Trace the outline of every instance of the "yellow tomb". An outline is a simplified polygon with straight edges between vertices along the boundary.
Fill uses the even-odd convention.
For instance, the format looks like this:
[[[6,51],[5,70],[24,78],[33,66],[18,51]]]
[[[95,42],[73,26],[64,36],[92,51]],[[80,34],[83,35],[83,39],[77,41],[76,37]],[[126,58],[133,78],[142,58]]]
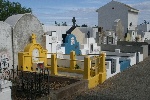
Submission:
[[[36,43],[36,35],[34,34],[32,34],[32,39],[31,43],[27,45],[24,49],[24,52],[19,52],[18,55],[18,69],[24,71],[35,71],[39,69],[42,69],[43,67],[47,67],[47,50],[44,50],[42,46],[40,44]]]

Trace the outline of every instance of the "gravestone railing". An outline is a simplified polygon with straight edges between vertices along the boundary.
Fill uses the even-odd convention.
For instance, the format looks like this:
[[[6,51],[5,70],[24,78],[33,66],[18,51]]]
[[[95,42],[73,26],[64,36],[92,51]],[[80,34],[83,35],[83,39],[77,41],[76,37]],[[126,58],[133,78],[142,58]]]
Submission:
[[[14,93],[13,94],[12,93],[13,97],[17,97],[15,99],[23,98],[29,100],[34,100],[43,96],[44,95],[48,95],[50,93],[49,82],[49,70],[47,69],[41,69],[39,73],[38,72],[34,72],[22,71],[17,70],[17,75],[18,73],[17,78],[16,76],[14,81],[13,81],[14,83],[12,88]]]
[[[58,68],[57,63],[57,59],[60,59],[58,58],[57,58],[56,54],[52,54],[51,57],[51,64],[50,66],[46,66],[51,70],[51,75],[58,75],[58,71],[73,73],[81,74],[83,75],[83,79],[87,80],[88,82],[88,88],[92,88],[99,84],[103,83],[106,79],[106,74],[105,59],[105,54],[103,53],[99,54],[99,56],[95,57],[92,59],[91,60],[89,56],[84,57],[84,61],[81,62],[84,62],[84,69],[78,69],[74,68],[76,67],[76,62],[81,60],[77,60],[75,56],[75,52],[73,51],[71,51],[70,54],[70,67],[66,68],[59,66]],[[95,60],[95,65],[93,66],[93,70],[91,66],[92,60]],[[59,60],[64,60],[64,64],[65,62],[66,64],[68,59],[61,59]]]

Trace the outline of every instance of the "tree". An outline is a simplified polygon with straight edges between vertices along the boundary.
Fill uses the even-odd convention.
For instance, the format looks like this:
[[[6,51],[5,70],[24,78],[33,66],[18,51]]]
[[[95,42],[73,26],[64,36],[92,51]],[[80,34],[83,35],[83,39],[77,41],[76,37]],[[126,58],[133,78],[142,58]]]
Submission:
[[[0,21],[4,21],[10,16],[16,14],[33,13],[32,12],[31,8],[22,7],[20,3],[18,2],[11,2],[7,0],[0,0]]]
[[[144,22],[141,24],[139,25],[149,24],[149,21],[148,23],[145,19]]]
[[[67,26],[67,23],[66,22],[62,22],[62,26]]]
[[[82,25],[80,26],[82,27],[89,27],[85,24],[84,24]]]
[[[56,21],[55,22],[55,26],[67,26],[67,23],[66,22],[62,22],[62,24],[61,24]]]

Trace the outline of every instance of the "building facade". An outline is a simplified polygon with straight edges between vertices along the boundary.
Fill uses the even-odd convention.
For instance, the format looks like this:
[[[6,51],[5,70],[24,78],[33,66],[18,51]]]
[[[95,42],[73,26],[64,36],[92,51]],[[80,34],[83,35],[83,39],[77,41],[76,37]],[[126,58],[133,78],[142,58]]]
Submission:
[[[98,25],[99,27],[103,27],[104,30],[108,30],[113,28],[112,27],[114,23],[114,22],[116,19],[120,19],[122,23],[122,24],[124,27],[124,33],[128,32],[127,31],[127,27],[129,31],[130,30],[134,30],[135,28],[136,26],[137,28],[138,18],[138,12],[140,11],[127,5],[119,2],[115,1],[112,0],[112,1],[103,6],[96,10],[97,13],[98,11]]]

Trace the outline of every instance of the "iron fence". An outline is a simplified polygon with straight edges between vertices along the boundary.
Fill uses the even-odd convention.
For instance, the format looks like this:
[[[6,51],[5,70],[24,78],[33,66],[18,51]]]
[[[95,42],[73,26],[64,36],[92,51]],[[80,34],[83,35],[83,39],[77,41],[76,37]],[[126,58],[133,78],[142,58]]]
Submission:
[[[14,77],[13,80],[12,93],[14,94],[12,94],[15,99],[15,100],[21,98],[19,99],[35,100],[38,98],[39,98],[45,95],[48,95],[50,91],[49,80],[49,70],[47,69],[42,69],[38,72],[34,72],[22,71],[17,70],[17,77]]]

